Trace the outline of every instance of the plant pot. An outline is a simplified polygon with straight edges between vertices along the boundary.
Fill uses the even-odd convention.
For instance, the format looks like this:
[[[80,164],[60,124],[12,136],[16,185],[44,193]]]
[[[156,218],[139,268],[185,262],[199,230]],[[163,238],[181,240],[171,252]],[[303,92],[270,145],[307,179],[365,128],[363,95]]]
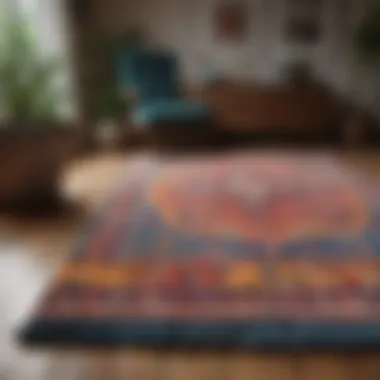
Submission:
[[[22,125],[7,125],[0,129],[0,208],[44,207],[44,202],[48,208],[59,199],[59,182],[61,170],[73,156],[79,146],[80,138],[80,129],[74,127],[55,124],[48,125],[23,123]]]

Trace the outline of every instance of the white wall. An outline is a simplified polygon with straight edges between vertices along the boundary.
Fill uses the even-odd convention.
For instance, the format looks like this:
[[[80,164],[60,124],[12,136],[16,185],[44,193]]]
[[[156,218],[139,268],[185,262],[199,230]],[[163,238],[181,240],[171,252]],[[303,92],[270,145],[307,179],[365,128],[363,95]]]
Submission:
[[[366,71],[358,70],[353,55],[351,41],[352,32],[370,0],[353,0],[351,8],[344,21],[337,4],[343,0],[325,0],[322,21],[322,35],[319,43],[310,47],[297,46],[286,41],[284,34],[287,12],[285,0],[236,0],[245,2],[251,15],[250,31],[247,39],[242,43],[230,45],[222,44],[214,37],[212,18],[217,0],[111,0],[105,4],[103,0],[98,0],[98,17],[104,28],[109,31],[116,32],[125,30],[130,26],[141,27],[146,34],[151,44],[166,47],[177,53],[182,65],[183,78],[188,82],[196,83],[202,80],[210,70],[221,70],[231,77],[268,83],[274,83],[279,81],[282,65],[295,57],[303,57],[310,60],[321,78],[327,81],[338,91],[347,94],[363,103],[370,103],[373,96],[372,75],[365,75]]]

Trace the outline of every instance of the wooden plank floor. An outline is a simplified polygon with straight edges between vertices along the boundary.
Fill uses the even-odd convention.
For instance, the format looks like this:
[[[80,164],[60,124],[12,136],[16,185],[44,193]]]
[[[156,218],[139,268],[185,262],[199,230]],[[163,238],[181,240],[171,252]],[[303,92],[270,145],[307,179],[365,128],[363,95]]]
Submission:
[[[128,162],[128,158],[115,154],[109,154],[78,161],[69,168],[63,180],[64,187],[69,195],[80,201],[83,207],[57,219],[37,220],[2,217],[0,221],[0,380],[119,380],[123,379],[140,380],[250,380],[344,380],[348,379],[373,380],[380,380],[380,354],[310,354],[304,353],[271,355],[267,354],[172,352],[126,350],[122,351],[89,352],[83,351],[51,351],[45,352],[29,350],[19,346],[14,336],[14,329],[29,313],[42,289],[48,282],[55,269],[69,251],[78,230],[90,213],[103,199],[109,188]],[[380,154],[356,154],[342,157],[350,165],[357,168],[372,177],[380,177]]]

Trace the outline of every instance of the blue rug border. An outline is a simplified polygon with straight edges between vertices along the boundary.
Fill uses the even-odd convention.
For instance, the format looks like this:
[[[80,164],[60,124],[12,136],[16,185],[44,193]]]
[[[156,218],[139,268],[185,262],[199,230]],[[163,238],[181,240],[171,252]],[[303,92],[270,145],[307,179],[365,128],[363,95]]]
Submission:
[[[107,321],[90,321],[82,319],[75,320],[40,320],[28,325],[19,332],[19,338],[24,345],[53,346],[74,346],[131,347],[184,349],[189,348],[220,349],[327,349],[380,349],[380,321],[363,324],[340,322],[282,322],[278,321],[232,322],[203,322],[123,320]]]

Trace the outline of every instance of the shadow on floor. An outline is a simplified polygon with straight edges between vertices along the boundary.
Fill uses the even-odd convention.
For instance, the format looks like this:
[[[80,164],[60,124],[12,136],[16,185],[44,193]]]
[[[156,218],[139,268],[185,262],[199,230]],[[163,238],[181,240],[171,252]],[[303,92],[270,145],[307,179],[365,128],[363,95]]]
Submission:
[[[32,220],[36,222],[55,222],[58,220],[62,223],[70,225],[85,220],[89,212],[87,208],[82,203],[70,201],[62,198],[51,198],[47,197],[45,198],[41,198],[33,202],[13,204],[5,204],[0,206],[0,215],[11,217],[15,219],[27,221]]]

